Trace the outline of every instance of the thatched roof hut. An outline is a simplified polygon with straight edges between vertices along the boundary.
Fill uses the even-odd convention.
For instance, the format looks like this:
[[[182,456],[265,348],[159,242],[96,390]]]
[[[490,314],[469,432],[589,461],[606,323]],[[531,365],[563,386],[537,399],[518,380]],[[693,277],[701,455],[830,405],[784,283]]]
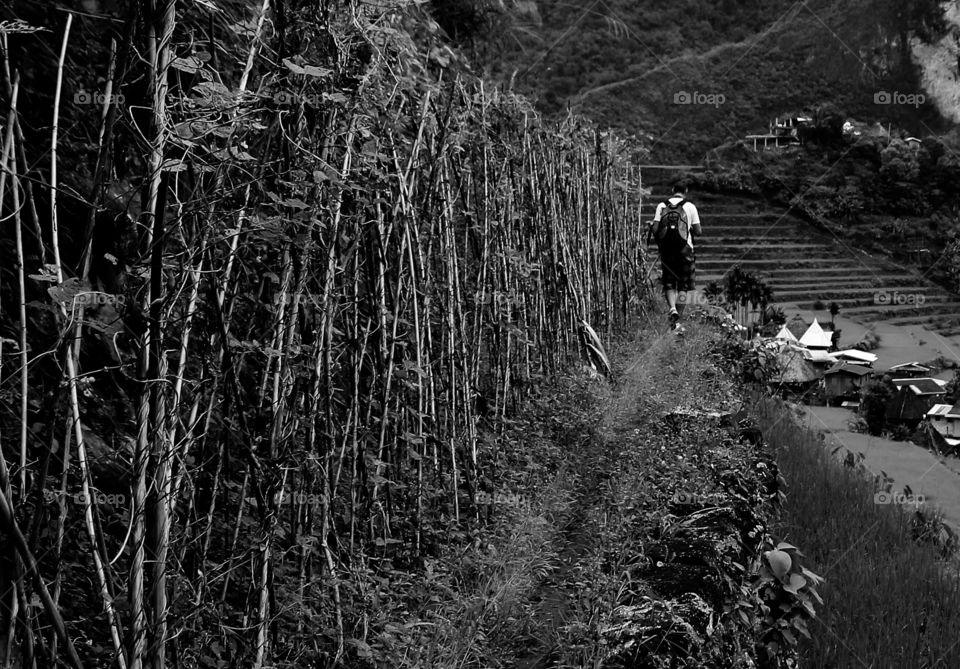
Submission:
[[[806,359],[802,351],[797,348],[786,346],[777,354],[776,361],[781,374],[770,380],[775,383],[788,384],[809,384],[818,380],[819,374],[811,362]]]

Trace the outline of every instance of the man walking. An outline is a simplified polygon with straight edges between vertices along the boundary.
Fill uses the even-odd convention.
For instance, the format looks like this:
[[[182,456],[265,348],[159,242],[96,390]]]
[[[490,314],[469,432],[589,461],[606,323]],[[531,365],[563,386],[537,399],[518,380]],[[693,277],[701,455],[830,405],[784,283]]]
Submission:
[[[695,270],[694,236],[699,237],[702,233],[698,211],[695,205],[685,199],[688,187],[685,180],[679,180],[673,184],[673,195],[657,207],[648,236],[648,245],[651,238],[656,240],[660,256],[662,273],[661,280],[669,311],[668,318],[671,328],[679,335],[685,331],[680,322],[686,304],[689,299],[689,292],[694,290]]]

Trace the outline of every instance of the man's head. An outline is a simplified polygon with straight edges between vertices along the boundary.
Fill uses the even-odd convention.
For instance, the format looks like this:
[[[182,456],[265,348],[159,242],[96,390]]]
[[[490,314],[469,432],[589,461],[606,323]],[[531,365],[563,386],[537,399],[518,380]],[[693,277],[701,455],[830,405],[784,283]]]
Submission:
[[[684,178],[679,178],[673,182],[672,187],[672,193],[680,195],[686,195],[689,187],[689,182]]]

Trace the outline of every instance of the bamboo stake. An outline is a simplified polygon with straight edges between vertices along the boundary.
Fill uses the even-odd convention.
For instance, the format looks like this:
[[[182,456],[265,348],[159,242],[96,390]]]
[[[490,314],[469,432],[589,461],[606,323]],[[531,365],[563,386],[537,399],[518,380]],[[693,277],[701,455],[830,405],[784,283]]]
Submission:
[[[81,471],[81,479],[84,498],[84,510],[87,532],[91,542],[91,552],[110,626],[111,636],[120,669],[127,669],[121,642],[120,625],[107,584],[107,580],[103,562],[97,548],[99,544],[93,514],[93,501],[89,484],[89,465],[86,454],[77,393],[77,372],[74,359],[68,348],[66,360],[68,388]],[[57,143],[59,123],[59,114],[64,64],[73,14],[68,12],[58,64],[51,136],[51,175],[50,179],[51,205],[51,230],[55,272],[58,284],[62,284],[63,279],[57,220],[56,197],[58,188],[57,173]],[[61,316],[65,321],[68,317],[65,303],[59,302]]]
[[[59,611],[48,590],[39,571],[37,563],[27,544],[26,540],[16,523],[13,509],[9,502],[9,480],[5,460],[0,456],[0,516],[0,521],[6,528],[13,540],[14,545],[27,567],[28,572],[32,577],[41,602],[50,620],[55,632],[66,648],[69,663],[76,669],[84,669]]]
[[[16,160],[13,154],[14,134],[13,130],[17,116],[17,102],[19,90],[19,72],[14,75],[7,126],[7,132],[4,142],[0,180],[0,211],[4,200],[6,176],[9,170],[12,186],[13,214],[15,225],[15,235],[19,297],[19,320],[21,377],[20,428],[20,458],[19,462],[20,492],[21,499],[27,496],[26,468],[27,462],[27,445],[29,364],[27,342],[26,298],[21,218],[20,214],[19,183]],[[8,158],[13,159],[8,166]]]
[[[43,242],[39,219],[34,196],[32,180],[25,177],[24,181],[26,201],[33,225],[33,233],[36,238],[41,265],[47,265],[46,248]],[[29,170],[29,165],[26,157],[24,136],[19,121],[18,115],[13,118],[15,134],[17,157],[22,166],[22,173],[27,177]],[[0,48],[2,48],[6,88],[7,95],[12,101],[13,93],[9,57],[8,34],[4,31],[0,36]]]

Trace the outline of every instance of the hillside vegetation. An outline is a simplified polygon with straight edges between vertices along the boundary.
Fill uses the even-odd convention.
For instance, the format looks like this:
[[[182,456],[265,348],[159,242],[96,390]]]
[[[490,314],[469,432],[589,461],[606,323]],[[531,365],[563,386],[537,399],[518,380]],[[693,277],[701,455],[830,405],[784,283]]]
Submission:
[[[935,41],[947,30],[939,3],[934,0],[860,0],[853,2],[818,0],[804,3],[778,2],[633,2],[613,0],[586,6],[543,0],[533,21],[529,12],[516,15],[513,29],[503,39],[505,54],[490,56],[490,67],[521,90],[532,94],[546,113],[556,113],[569,106],[599,122],[637,135],[651,151],[652,162],[698,162],[709,148],[752,132],[765,132],[772,117],[832,105],[861,120],[892,122],[920,135],[939,131],[945,125],[931,100],[920,104],[876,104],[876,93],[921,94],[920,75],[911,55],[910,40]],[[675,104],[675,97],[686,93],[692,104]]]

